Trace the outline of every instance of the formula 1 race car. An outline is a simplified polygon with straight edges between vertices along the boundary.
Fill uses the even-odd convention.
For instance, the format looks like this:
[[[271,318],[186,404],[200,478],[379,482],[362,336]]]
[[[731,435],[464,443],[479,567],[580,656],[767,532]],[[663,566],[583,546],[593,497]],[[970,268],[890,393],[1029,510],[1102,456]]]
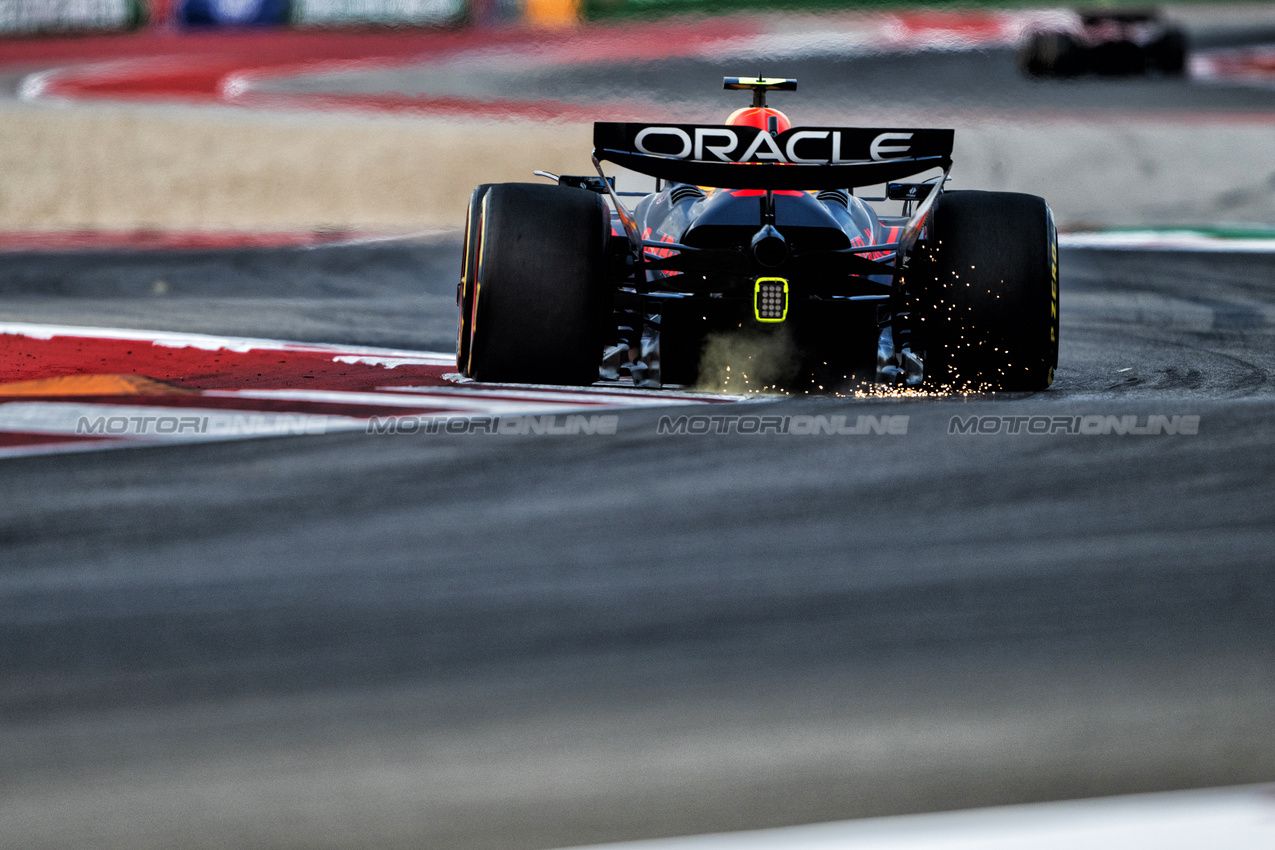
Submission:
[[[639,386],[681,385],[736,391],[837,391],[874,382],[906,387],[1039,390],[1051,385],[1058,354],[1058,256],[1055,223],[1044,199],[1026,194],[944,190],[952,164],[952,129],[798,127],[766,103],[767,91],[795,91],[796,80],[725,78],[726,90],[752,90],[753,105],[734,112],[724,125],[595,123],[594,176],[562,176],[536,172],[558,184],[482,184],[470,196],[459,288],[458,370],[476,381],[581,385],[629,377]],[[618,192],[602,161],[657,179],[654,193]],[[900,215],[881,215],[865,201],[899,203]],[[855,190],[883,186],[885,196],[864,199]],[[922,182],[898,182],[929,172]],[[622,197],[638,197],[633,210]]]
[[[1088,73],[1111,76],[1125,76],[1157,71],[1167,75],[1180,75],[1185,72],[1188,52],[1186,35],[1181,28],[1166,21],[1154,10],[1104,10],[1069,13],[1055,23],[1030,31],[1018,46],[1018,65],[1024,73],[1034,76],[1073,77]]]

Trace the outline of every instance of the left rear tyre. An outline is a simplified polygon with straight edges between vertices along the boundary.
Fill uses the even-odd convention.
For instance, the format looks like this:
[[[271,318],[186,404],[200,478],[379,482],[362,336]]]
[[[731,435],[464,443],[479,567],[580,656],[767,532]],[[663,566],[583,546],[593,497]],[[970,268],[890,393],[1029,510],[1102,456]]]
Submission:
[[[470,323],[469,376],[478,381],[586,385],[598,381],[605,319],[611,312],[606,266],[606,246],[611,230],[606,206],[600,195],[586,190],[539,184],[512,183],[492,185],[482,200],[480,245],[475,264],[475,282]]]
[[[1029,75],[1041,77],[1070,77],[1085,73],[1086,67],[1084,51],[1071,34],[1063,31],[1038,31],[1031,34],[1018,48],[1017,59],[1020,70]]]

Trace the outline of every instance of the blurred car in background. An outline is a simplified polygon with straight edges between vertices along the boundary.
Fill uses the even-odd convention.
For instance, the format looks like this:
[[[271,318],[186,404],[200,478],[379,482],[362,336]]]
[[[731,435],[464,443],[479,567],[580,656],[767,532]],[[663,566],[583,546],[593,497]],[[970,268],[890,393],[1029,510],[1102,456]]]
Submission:
[[[1040,77],[1071,77],[1086,74],[1125,76],[1157,72],[1169,75],[1180,75],[1185,72],[1188,53],[1188,43],[1184,31],[1155,10],[1090,10],[1071,13],[1067,19],[1030,30],[1019,44],[1017,57],[1020,69],[1028,75]]]

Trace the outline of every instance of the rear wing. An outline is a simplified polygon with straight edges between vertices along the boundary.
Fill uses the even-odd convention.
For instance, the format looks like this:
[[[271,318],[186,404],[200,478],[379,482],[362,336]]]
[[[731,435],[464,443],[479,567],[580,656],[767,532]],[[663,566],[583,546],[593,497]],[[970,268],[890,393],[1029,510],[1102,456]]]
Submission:
[[[599,122],[594,124],[594,158],[666,181],[738,189],[808,190],[862,187],[894,181],[933,168],[950,169],[954,130],[942,129],[800,127],[773,136],[760,128],[735,126]]]

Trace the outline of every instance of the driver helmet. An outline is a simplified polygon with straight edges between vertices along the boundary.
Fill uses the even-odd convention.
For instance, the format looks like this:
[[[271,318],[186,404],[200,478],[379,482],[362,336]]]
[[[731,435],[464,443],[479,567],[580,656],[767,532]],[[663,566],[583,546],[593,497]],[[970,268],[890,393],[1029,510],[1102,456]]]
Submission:
[[[730,126],[746,126],[755,127],[776,134],[783,133],[792,127],[791,123],[787,116],[779,110],[767,107],[745,107],[735,111],[726,119],[726,124]]]

